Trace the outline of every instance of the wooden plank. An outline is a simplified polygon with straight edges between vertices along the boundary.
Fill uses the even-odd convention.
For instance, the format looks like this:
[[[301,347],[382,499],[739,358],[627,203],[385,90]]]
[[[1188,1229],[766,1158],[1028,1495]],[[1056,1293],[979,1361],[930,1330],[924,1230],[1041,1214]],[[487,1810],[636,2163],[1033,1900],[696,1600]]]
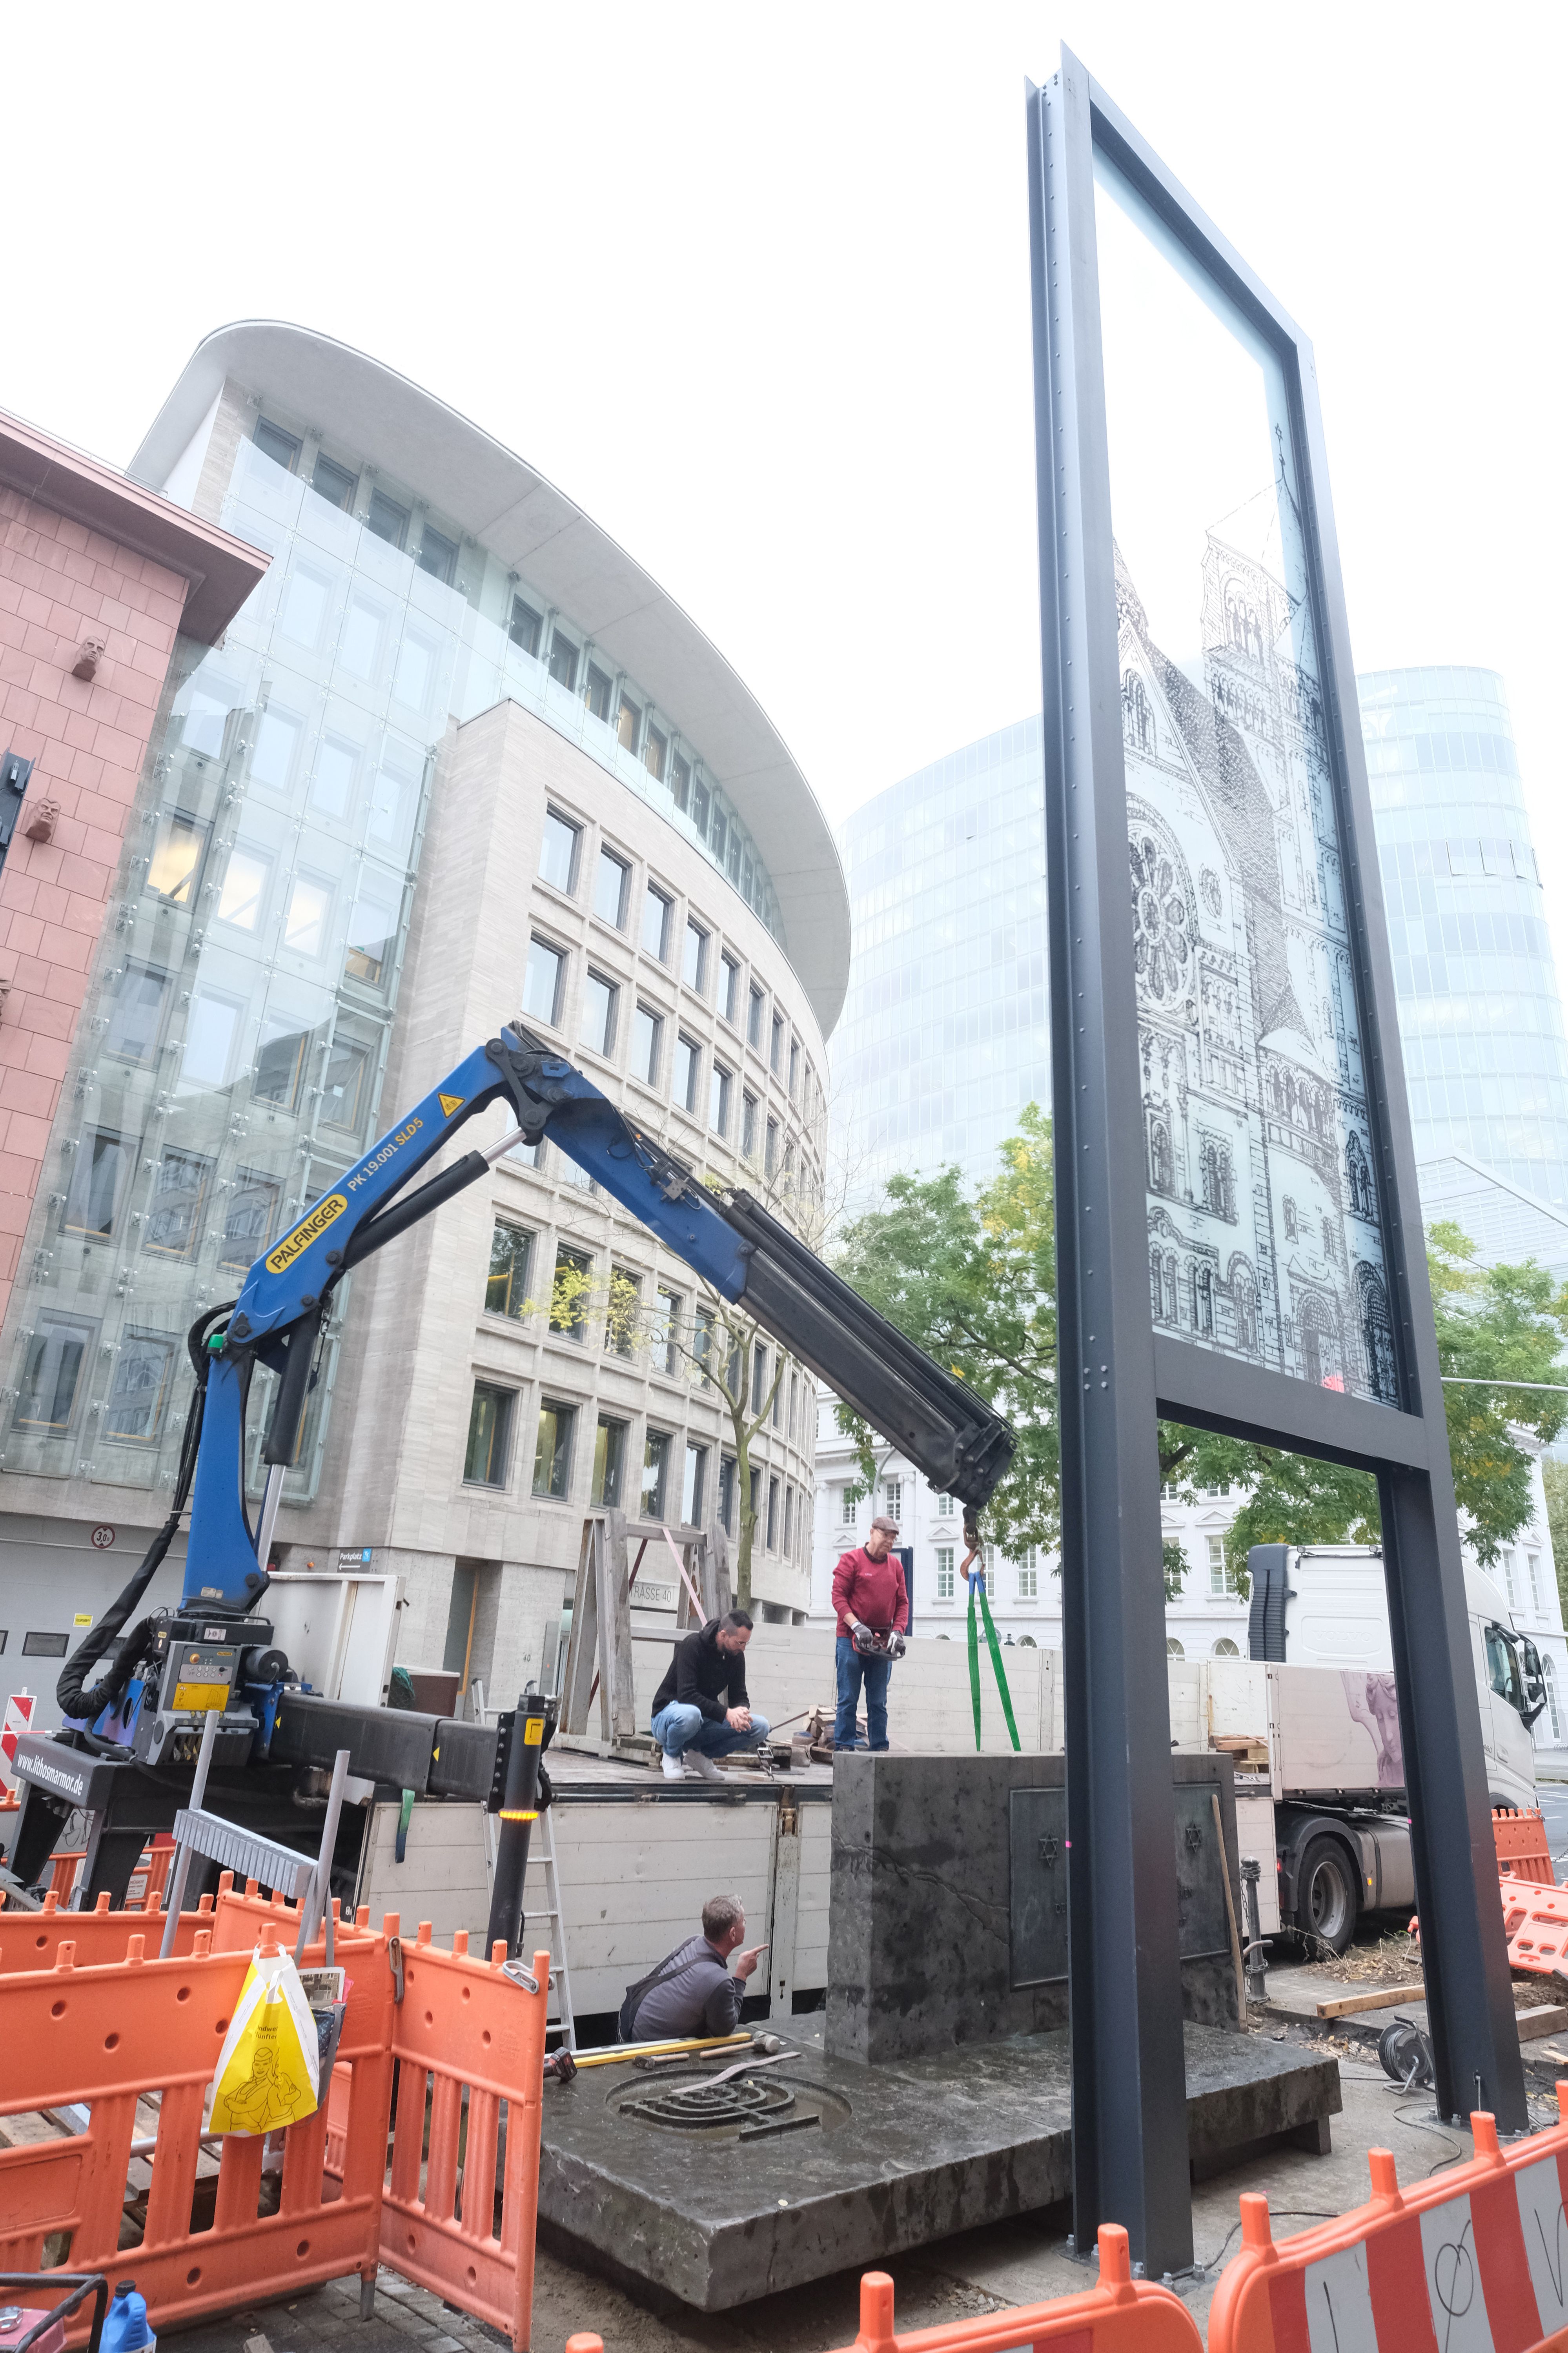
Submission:
[[[1415,1982],[1320,2002],[1316,2007],[1316,2013],[1320,2018],[1330,2019],[1406,2003],[1425,2001],[1426,1997],[1424,1983]]]
[[[1568,2005],[1558,2004],[1537,2007],[1519,2012],[1517,2016],[1518,2033],[1521,2042],[1537,2039],[1568,2029]]]

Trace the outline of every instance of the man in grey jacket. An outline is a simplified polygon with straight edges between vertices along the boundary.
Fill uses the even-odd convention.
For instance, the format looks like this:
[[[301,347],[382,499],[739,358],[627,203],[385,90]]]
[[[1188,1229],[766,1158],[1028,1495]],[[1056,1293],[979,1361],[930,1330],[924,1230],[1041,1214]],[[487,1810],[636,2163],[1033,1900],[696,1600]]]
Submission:
[[[644,2042],[728,2035],[737,2029],[746,1981],[754,1971],[764,1945],[740,1951],[745,1929],[744,1909],[737,1897],[722,1894],[706,1901],[701,1914],[701,1933],[668,1956],[650,1975],[627,1989],[620,2018],[622,2040]],[[729,1964],[731,1954],[736,1955],[732,1975]]]

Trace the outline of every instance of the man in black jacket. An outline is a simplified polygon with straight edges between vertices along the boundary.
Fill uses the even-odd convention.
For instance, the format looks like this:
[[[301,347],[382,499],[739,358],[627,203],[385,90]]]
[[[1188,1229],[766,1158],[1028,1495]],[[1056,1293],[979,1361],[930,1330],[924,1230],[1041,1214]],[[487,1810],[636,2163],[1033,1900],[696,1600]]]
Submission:
[[[768,1736],[768,1722],[750,1708],[744,1672],[744,1652],[753,1625],[745,1610],[734,1609],[676,1642],[670,1665],[655,1696],[652,1731],[663,1752],[663,1772],[668,1778],[682,1779],[688,1773],[709,1781],[721,1778],[711,1760],[734,1749],[757,1747]]]

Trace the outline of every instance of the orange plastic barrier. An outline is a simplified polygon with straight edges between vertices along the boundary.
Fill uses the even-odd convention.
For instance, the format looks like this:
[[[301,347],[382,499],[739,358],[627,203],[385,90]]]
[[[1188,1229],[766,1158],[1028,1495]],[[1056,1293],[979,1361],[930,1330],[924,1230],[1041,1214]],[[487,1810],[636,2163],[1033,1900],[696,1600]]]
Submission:
[[[1568,1971],[1568,1889],[1540,1885],[1504,1874],[1500,1881],[1510,1968],[1544,1975]]]
[[[859,2335],[842,2353],[1021,2353],[1022,2348],[1063,2343],[1074,2353],[1203,2353],[1203,2340],[1193,2318],[1176,2295],[1158,2284],[1131,2279],[1128,2234],[1121,2226],[1102,2225],[1099,2231],[1100,2282],[1095,2288],[1045,2304],[1003,2310],[974,2319],[900,2334],[893,2332],[894,2282],[889,2274],[876,2271],[861,2275]],[[601,2337],[583,2332],[566,2339],[565,2353],[605,2353]]]
[[[8,2111],[86,2107],[89,2120],[81,2135],[0,2150],[0,2269],[38,2269],[46,2237],[67,2232],[71,2268],[135,2274],[155,2330],[353,2272],[373,2284],[380,2253],[382,2190],[392,2074],[392,1979],[378,1939],[358,1940],[339,2060],[350,2084],[340,2183],[328,2182],[326,2108],[285,2132],[279,2211],[258,2216],[265,2143],[256,2137],[221,2140],[211,2222],[193,2223],[204,2096],[247,1966],[249,1948],[214,1953],[204,1924],[190,1955],[148,1960],[143,1933],[133,1933],[121,1960],[78,1968],[71,1940],[58,1942],[53,1968],[0,1976],[0,2048],[5,2054],[4,2098]],[[121,2224],[139,2099],[161,2094],[143,2238],[134,2249],[121,2246]],[[86,2317],[70,2328],[70,2344],[86,2342]],[[266,1922],[261,1942],[276,1943],[275,1922]]]
[[[458,1932],[450,1955],[431,1945],[429,1923],[421,1923],[415,1946],[404,1948],[405,1999],[394,2012],[393,2048],[401,2068],[381,2241],[384,2260],[397,2271],[510,2336],[517,2353],[526,2353],[531,2333],[550,1954],[534,1954],[535,1995],[504,1974],[505,1947],[498,1942],[489,1963],[468,1954],[466,1934]],[[506,2109],[504,2158],[500,2157],[503,2104]],[[396,1933],[396,1916],[388,1915],[386,1931]],[[456,2212],[461,2168],[461,2217]]]
[[[1266,2197],[1250,2193],[1240,2198],[1244,2245],[1219,2281],[1209,2317],[1209,2353],[1309,2353],[1324,2345],[1390,2353],[1442,2353],[1443,2348],[1491,2348],[1491,2353],[1545,2353],[1568,2348],[1568,2268],[1563,2260],[1564,2193],[1568,2190],[1568,2084],[1557,2085],[1561,2124],[1500,2151],[1493,2117],[1483,2112],[1472,2116],[1476,2157],[1401,2193],[1391,2152],[1369,2151],[1373,2196],[1367,2205],[1313,2231],[1273,2243]]]
[[[102,1966],[125,1960],[132,1936],[141,1936],[147,1955],[156,1957],[162,1938],[162,1912],[110,1911],[108,1894],[100,1895],[93,1912],[77,1913],[63,1909],[52,1890],[44,1899],[42,1910],[33,1913],[15,1909],[0,1915],[0,1976],[52,1968],[62,1942],[73,1944],[77,1967]],[[198,1929],[211,1932],[215,1926],[213,1898],[203,1896],[199,1911],[183,1913],[176,1926],[175,1954],[191,1954]]]
[[[1493,1810],[1492,1820],[1500,1874],[1550,1886],[1555,1883],[1548,1837],[1541,1810]]]

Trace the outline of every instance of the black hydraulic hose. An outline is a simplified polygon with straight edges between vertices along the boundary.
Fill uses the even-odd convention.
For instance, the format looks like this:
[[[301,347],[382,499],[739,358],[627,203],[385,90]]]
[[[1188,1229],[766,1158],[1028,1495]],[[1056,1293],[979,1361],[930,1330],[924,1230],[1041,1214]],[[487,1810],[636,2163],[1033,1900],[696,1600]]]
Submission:
[[[187,1415],[171,1511],[127,1585],[62,1668],[57,1684],[56,1700],[65,1716],[96,1716],[124,1687],[140,1653],[134,1639],[126,1641],[116,1662],[89,1695],[85,1687],[89,1672],[104,1655],[128,1620],[168,1553],[186,1505],[195,1470],[210,1356],[205,1345],[211,1328],[228,1314],[235,1303],[205,1311],[192,1326],[186,1343],[195,1374],[195,1388]],[[142,1636],[148,1620],[134,1630]]]

